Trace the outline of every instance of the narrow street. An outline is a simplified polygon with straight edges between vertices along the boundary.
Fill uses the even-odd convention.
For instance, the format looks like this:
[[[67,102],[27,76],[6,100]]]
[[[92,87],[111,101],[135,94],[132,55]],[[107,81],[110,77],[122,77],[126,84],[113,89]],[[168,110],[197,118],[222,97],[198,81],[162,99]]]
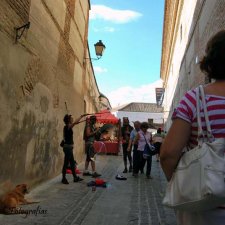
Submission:
[[[64,185],[60,183],[61,179],[61,175],[33,189],[26,198],[41,202],[39,203],[23,206],[22,209],[27,210],[37,210],[37,213],[34,211],[25,217],[25,215],[0,215],[0,224],[3,225],[40,225],[120,225],[176,225],[174,211],[164,207],[161,204],[166,182],[159,163],[153,158],[152,172],[153,180],[146,179],[144,175],[139,175],[139,178],[134,178],[131,173],[125,174],[128,180],[116,180],[115,177],[118,173],[122,175],[123,165],[122,156],[104,155],[97,156],[97,165],[98,171],[102,173],[102,179],[108,182],[107,188],[97,187],[95,192],[92,188],[87,186],[87,183],[93,179],[89,177],[84,177],[84,181],[77,183],[72,183],[72,176],[68,174],[69,185]],[[79,165],[79,169],[83,170],[83,165]]]

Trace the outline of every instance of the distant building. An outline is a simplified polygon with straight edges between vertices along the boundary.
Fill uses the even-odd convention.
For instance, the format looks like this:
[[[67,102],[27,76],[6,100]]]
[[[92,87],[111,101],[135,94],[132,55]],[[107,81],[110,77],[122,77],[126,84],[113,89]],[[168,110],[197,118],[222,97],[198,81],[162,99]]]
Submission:
[[[108,110],[112,109],[111,105],[108,99],[104,94],[100,93],[99,98],[98,96],[99,100],[99,110],[110,109]]]
[[[152,103],[137,103],[133,102],[116,108],[114,108],[111,110],[113,114],[117,117],[122,120],[123,117],[128,117],[131,124],[132,125],[134,124],[131,122],[137,121],[137,120],[141,122],[149,122],[150,125],[151,123],[151,128],[154,128],[163,127],[163,107],[159,106],[156,105],[158,104]]]

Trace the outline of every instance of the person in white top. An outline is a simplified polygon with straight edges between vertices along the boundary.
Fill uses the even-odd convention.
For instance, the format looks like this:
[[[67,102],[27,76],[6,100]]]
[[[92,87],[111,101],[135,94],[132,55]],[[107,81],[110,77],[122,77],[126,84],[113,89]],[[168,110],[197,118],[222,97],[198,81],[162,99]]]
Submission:
[[[129,143],[127,151],[131,151],[133,146],[133,174],[134,176],[134,172],[135,168],[137,168],[138,156],[137,150],[138,146],[137,144],[134,144],[135,137],[136,137],[138,132],[140,129],[140,124],[142,124],[138,121],[135,121],[134,124],[134,129],[131,131]],[[141,169],[141,173],[143,173],[143,169]]]
[[[136,167],[133,175],[136,177],[138,176],[139,170],[141,171],[145,162],[146,161],[147,161],[146,177],[149,179],[152,179],[151,175],[150,177],[151,172],[152,156],[147,157],[147,159],[144,158],[143,155],[144,149],[147,142],[150,145],[152,142],[152,134],[146,130],[150,127],[149,126],[147,122],[142,122],[140,126],[140,132],[139,130],[135,138],[134,143],[138,145],[137,150],[137,167]]]
[[[156,156],[157,160],[157,162],[159,162],[160,150],[161,145],[163,141],[163,137],[161,128],[159,128],[158,127],[157,132],[153,137],[153,144],[155,148],[156,153],[157,152]]]

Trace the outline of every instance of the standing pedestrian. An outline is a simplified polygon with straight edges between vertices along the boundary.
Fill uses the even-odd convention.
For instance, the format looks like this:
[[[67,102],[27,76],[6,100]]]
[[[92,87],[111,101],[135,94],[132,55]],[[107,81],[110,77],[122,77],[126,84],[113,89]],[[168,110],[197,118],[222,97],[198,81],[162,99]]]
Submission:
[[[133,168],[132,163],[131,151],[128,151],[128,148],[131,131],[134,129],[132,128],[134,127],[130,126],[128,117],[124,117],[123,120],[123,125],[121,129],[122,141],[123,152],[124,168],[125,166],[123,173],[127,173],[128,172],[127,165],[127,158],[128,158],[130,166],[129,167],[129,172],[132,172]]]
[[[207,44],[205,55],[200,64],[200,69],[205,72],[209,79],[214,79],[214,82],[204,86],[206,106],[209,117],[209,123],[212,130],[212,134],[214,137],[213,141],[219,138],[225,138],[225,116],[224,112],[225,108],[225,30],[222,30],[215,35]],[[169,131],[161,147],[160,160],[163,169],[168,181],[170,180],[181,156],[182,156],[184,147],[188,146],[190,151],[198,145],[198,137],[197,133],[198,127],[196,107],[197,103],[196,95],[198,88],[188,91],[182,99],[172,116],[173,121]],[[221,206],[210,210],[192,213],[184,210],[176,212],[178,225],[225,225],[225,206]],[[206,123],[203,112],[203,107],[201,103],[200,107],[201,119],[204,134],[207,138],[206,129]],[[221,175],[224,174],[225,171],[221,171]]]
[[[93,144],[96,139],[96,135],[100,134],[100,129],[95,127],[96,123],[96,116],[92,115],[94,116],[90,116],[90,118],[87,118],[86,123],[84,130],[85,149],[86,157],[85,166],[85,170],[83,174],[84,176],[88,176],[97,177],[102,176],[96,172],[95,158],[95,153]],[[88,171],[89,163],[91,163],[92,170],[92,174]]]
[[[152,134],[148,131],[146,130],[150,127],[149,126],[147,122],[142,122],[140,126],[140,130],[137,134],[134,143],[136,143],[138,145],[137,150],[137,166],[134,171],[134,176],[137,177],[139,172],[143,170],[143,165],[147,162],[146,176],[148,179],[152,179],[151,174],[152,156],[149,156],[146,158],[143,157],[143,154],[146,143],[150,145],[151,145],[152,141]]]
[[[159,128],[158,127],[157,132],[153,137],[153,144],[155,148],[156,153],[157,152],[156,156],[157,160],[157,162],[159,162],[160,156],[160,148],[163,141],[163,136],[161,128]]]
[[[136,137],[138,132],[140,129],[140,125],[141,123],[139,121],[135,121],[134,124],[134,129],[131,131],[129,143],[127,150],[128,152],[132,150],[133,147],[133,173],[136,167],[137,168],[138,157],[137,148],[138,148],[138,144],[136,143],[134,143],[135,137]],[[143,169],[141,171],[143,174]]]
[[[63,146],[64,158],[64,162],[62,170],[62,183],[65,184],[69,184],[68,180],[66,178],[66,170],[69,164],[73,175],[74,181],[74,182],[78,182],[84,180],[78,176],[77,175],[75,171],[75,162],[73,152],[73,147],[74,143],[73,138],[73,132],[72,127],[73,129],[74,125],[78,124],[81,118],[86,115],[81,115],[79,118],[74,121],[72,115],[70,115],[66,114],[63,120],[65,124],[63,131],[64,144]]]

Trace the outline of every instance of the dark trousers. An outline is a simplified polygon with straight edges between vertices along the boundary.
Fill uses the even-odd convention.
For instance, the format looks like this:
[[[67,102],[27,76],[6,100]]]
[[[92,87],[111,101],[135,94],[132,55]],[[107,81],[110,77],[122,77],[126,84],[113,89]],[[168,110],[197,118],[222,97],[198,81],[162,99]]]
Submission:
[[[143,158],[143,151],[141,151],[137,150],[135,154],[136,154],[137,157],[135,157],[135,161],[134,172],[136,174],[138,174],[140,170],[141,172],[145,169],[144,168],[146,161],[147,163],[146,175],[150,175],[151,171],[152,157],[149,157],[146,159]]]
[[[156,154],[160,154],[160,148],[162,143],[158,142],[154,143],[154,145]]]
[[[64,162],[62,170],[62,175],[64,179],[66,176],[66,170],[68,167],[69,164],[74,178],[77,176],[75,172],[75,162],[73,154],[73,147],[69,146],[65,146],[63,147],[64,157]]]
[[[130,165],[131,168],[132,166],[132,162],[131,151],[127,151],[128,145],[128,143],[124,143],[122,144],[123,148],[123,155],[124,165],[126,169],[127,167],[127,158],[128,158]]]
[[[133,171],[134,173],[137,169],[138,165],[138,150],[137,149],[138,145],[133,145]]]
[[[149,156],[147,159],[143,159],[145,160],[146,163],[147,161],[147,165],[146,174],[148,177],[151,173],[152,157],[153,156]]]
[[[93,144],[93,142],[86,142],[85,145],[86,158],[86,162],[90,162],[94,160],[90,159],[93,158],[95,154],[95,150]]]

